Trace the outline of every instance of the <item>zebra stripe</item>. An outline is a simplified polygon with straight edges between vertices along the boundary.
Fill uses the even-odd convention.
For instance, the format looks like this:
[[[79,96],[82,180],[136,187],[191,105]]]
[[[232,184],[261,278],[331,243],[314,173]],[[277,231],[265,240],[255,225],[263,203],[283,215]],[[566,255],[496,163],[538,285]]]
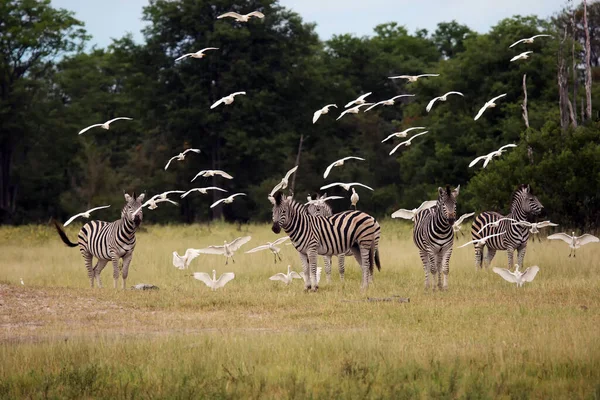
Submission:
[[[415,224],[413,234],[413,240],[419,251],[425,273],[425,287],[426,291],[430,287],[429,278],[429,271],[433,276],[433,281],[432,288],[435,284],[436,274],[438,278],[438,289],[445,290],[448,286],[449,263],[452,252],[452,248],[454,239],[453,224],[456,218],[456,200],[460,189],[460,185],[453,190],[448,186],[445,188],[438,188],[438,197],[437,204],[431,208],[422,210],[415,215],[414,220]],[[443,274],[443,284],[442,281],[442,272]]]
[[[305,288],[316,291],[318,287],[316,279],[317,255],[330,255],[344,254],[350,249],[363,270],[362,289],[368,288],[370,273],[375,263],[380,270],[379,254],[377,249],[380,237],[380,226],[374,218],[363,212],[357,211],[348,211],[336,214],[330,217],[314,216],[309,214],[306,206],[295,201],[291,197],[284,197],[281,192],[277,192],[271,200],[273,204],[273,232],[278,234],[283,228],[299,253],[302,262],[305,275],[311,278],[305,282]]]
[[[509,270],[513,268],[513,263],[514,251],[517,250],[518,265],[523,266],[527,243],[530,235],[529,227],[518,225],[509,220],[503,220],[499,222],[498,226],[489,225],[479,232],[485,225],[495,222],[503,218],[509,218],[519,221],[525,221],[541,212],[543,208],[542,204],[532,192],[530,185],[526,184],[522,184],[513,192],[511,201],[510,212],[508,215],[504,216],[496,212],[487,211],[480,214],[473,220],[471,232],[473,239],[478,239],[495,233],[499,233],[505,231],[507,233],[488,239],[484,245],[478,244],[475,245],[475,262],[476,268],[482,268],[483,249],[487,246],[486,263],[486,267],[490,265],[494,257],[497,250],[507,251],[508,265]]]

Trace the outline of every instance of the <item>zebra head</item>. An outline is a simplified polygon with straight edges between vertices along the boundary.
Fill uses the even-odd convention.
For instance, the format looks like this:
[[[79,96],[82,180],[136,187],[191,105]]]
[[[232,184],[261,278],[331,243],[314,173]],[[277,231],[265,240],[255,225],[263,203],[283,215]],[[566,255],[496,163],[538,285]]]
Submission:
[[[541,213],[544,207],[539,200],[533,193],[530,184],[521,184],[513,194],[513,198],[511,204],[511,211],[525,216],[526,217],[537,215]]]
[[[439,187],[438,190],[438,197],[437,206],[443,217],[447,220],[450,225],[453,225],[456,219],[456,200],[458,196],[460,188],[459,184],[453,191],[448,184],[445,188]]]
[[[315,216],[322,216],[327,217],[333,215],[332,210],[330,206],[325,202],[316,202],[307,206],[307,211],[310,215]],[[313,200],[319,200],[327,197],[327,193],[325,193],[321,196],[315,193],[312,197]]]
[[[143,193],[136,197],[135,191],[132,196],[126,193],[125,192],[124,196],[126,203],[122,210],[121,214],[121,218],[127,218],[129,221],[134,222],[137,228],[141,224],[143,217],[142,209],[141,209],[145,194]],[[139,209],[140,210],[136,212],[134,216],[134,212]]]
[[[277,234],[280,234],[281,228],[286,226],[288,219],[290,211],[290,202],[291,196],[287,197],[283,195],[282,191],[278,191],[274,196],[269,197],[269,198],[273,205],[272,216],[273,223],[272,227],[272,231]]]

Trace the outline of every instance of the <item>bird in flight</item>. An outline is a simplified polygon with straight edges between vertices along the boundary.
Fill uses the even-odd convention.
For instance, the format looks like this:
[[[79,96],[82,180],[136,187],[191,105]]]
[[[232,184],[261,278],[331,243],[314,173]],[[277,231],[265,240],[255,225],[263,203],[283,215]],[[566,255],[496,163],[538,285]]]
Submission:
[[[212,186],[214,187],[196,188],[194,188],[184,193],[179,197],[184,198],[187,196],[191,193],[196,191],[201,193],[203,194],[207,194],[207,191],[210,190],[216,190],[224,192],[226,192],[228,191],[221,188],[216,187]]]
[[[165,169],[166,171],[170,164],[173,160],[183,161],[185,158],[186,153],[191,152],[198,153],[202,152],[198,149],[190,148],[179,154],[175,156],[170,159],[169,160],[165,167]]]
[[[220,48],[207,47],[209,48],[205,48],[193,53],[188,53],[183,55],[176,59],[174,60],[177,61],[190,57],[199,59],[203,58],[206,54],[204,54],[205,51],[210,50],[217,50]]]
[[[224,287],[227,283],[235,278],[235,274],[232,272],[225,273],[220,276],[219,279],[216,279],[216,270],[212,270],[213,274],[212,279],[208,274],[204,272],[197,272],[193,273],[193,277],[198,280],[202,281],[204,283],[214,291],[219,288]]]
[[[85,132],[95,127],[100,127],[106,130],[109,130],[109,125],[113,122],[119,120],[132,120],[132,118],[126,117],[119,117],[112,119],[103,123],[91,125],[81,130],[78,134],[80,135]]]
[[[95,211],[101,209],[107,208],[111,206],[109,205],[105,206],[102,206],[93,208],[84,212],[77,214],[68,219],[63,225],[63,226],[67,226],[78,217],[90,218],[90,214]]]
[[[429,132],[428,131],[424,131],[416,134],[407,140],[398,144],[397,146],[393,148],[389,155],[391,155],[397,151],[400,147],[404,145],[406,146],[410,146],[413,139],[417,137],[425,134]]]
[[[196,178],[201,177],[212,177],[218,175],[223,177],[227,179],[233,179],[233,177],[227,173],[221,170],[203,170],[196,174],[196,176],[190,181],[193,182]]]
[[[314,112],[313,117],[313,124],[318,120],[321,115],[326,114],[329,112],[329,108],[332,107],[338,108],[336,104],[329,104]]]
[[[453,231],[455,235],[459,235],[458,234],[461,230],[462,223],[463,223],[465,219],[469,218],[474,215],[474,212],[470,212],[472,213],[468,213],[464,214],[458,219],[454,222],[453,227]]]
[[[493,98],[484,104],[484,105],[478,112],[474,119],[475,120],[477,120],[482,116],[486,109],[496,107],[496,105],[495,101],[498,99],[503,97],[507,95],[507,93],[505,93]]]
[[[264,19],[264,14],[258,11],[254,11],[244,15],[234,12],[229,12],[222,14],[217,17],[217,19],[221,19],[226,17],[230,17],[235,19],[236,21],[241,22],[248,22],[251,16],[252,17],[256,17],[260,19]]]
[[[224,241],[224,245],[220,246],[210,246],[206,248],[197,250],[202,254],[211,254],[224,255],[226,258],[226,265],[230,257],[235,264],[235,260],[233,258],[234,253],[245,244],[251,240],[251,236],[247,236],[243,237],[239,237],[230,242]]]
[[[524,38],[517,41],[509,46],[509,48],[511,48],[519,43],[526,43],[530,44],[533,43],[535,38],[542,37],[551,37],[551,35],[545,34],[538,34],[540,35],[536,35],[529,38]]]
[[[497,236],[502,235],[506,233],[504,230],[503,232],[492,234],[479,239],[472,240],[458,247],[460,248],[468,246],[470,244],[478,244],[485,245],[486,241],[491,238]]]
[[[523,59],[527,59],[531,56],[528,55],[534,52],[532,51],[527,51],[511,58],[510,61],[511,62],[512,62]]]
[[[394,137],[399,137],[404,138],[408,135],[406,134],[412,130],[419,129],[428,129],[425,127],[412,127],[400,132],[396,132],[391,134],[383,140],[382,139],[382,143]]]
[[[229,95],[222,98],[211,105],[210,109],[214,109],[222,103],[226,105],[231,105],[234,101],[234,97],[238,95],[246,95],[246,92],[242,91],[238,92],[235,92]]]
[[[388,78],[391,79],[407,79],[408,82],[416,82],[419,78],[424,77],[436,77],[440,75],[438,74],[421,74],[419,75],[407,75],[393,76]]]
[[[198,249],[188,248],[186,251],[184,256],[180,256],[176,251],[173,251],[173,265],[177,268],[181,270],[188,268],[192,260],[197,257],[201,254]]]
[[[274,256],[274,262],[276,263],[278,257],[281,262],[283,260],[279,254],[281,250],[277,245],[284,243],[285,241],[289,239],[289,235],[276,240],[273,242],[267,242],[267,244],[256,247],[246,252],[246,254],[266,250],[270,250]]]
[[[381,101],[376,103],[372,105],[364,111],[366,112],[370,110],[379,105],[388,106],[394,105],[396,99],[404,97],[413,97],[416,95],[412,94],[401,94],[403,95],[398,95],[386,100]]]
[[[519,269],[519,265],[515,263],[515,271],[513,272],[507,269],[494,267],[492,271],[499,275],[505,280],[512,283],[516,283],[517,287],[521,287],[527,282],[532,282],[535,277],[539,271],[539,266],[534,266],[527,268],[523,273]]]
[[[496,228],[499,227],[500,223],[503,221],[507,220],[513,222],[518,222],[515,219],[507,217],[503,217],[495,221],[485,224],[477,233],[478,234],[480,234],[489,226]]]
[[[393,218],[401,218],[405,219],[414,220],[415,215],[419,213],[422,210],[431,208],[437,204],[437,200],[428,200],[430,201],[425,201],[417,208],[411,210],[405,209],[400,209],[394,212],[391,216]]]
[[[469,165],[469,167],[471,167],[478,163],[479,161],[484,160],[483,167],[484,169],[492,159],[494,157],[500,157],[502,153],[506,151],[507,148],[513,148],[518,146],[515,144],[509,144],[504,146],[503,146],[499,149],[488,154],[483,156],[480,156],[473,160]]]
[[[357,98],[356,99],[351,101],[345,105],[345,108],[347,108],[353,105],[360,105],[365,104],[365,98],[370,95],[372,94],[372,92],[368,92],[368,93],[361,95]]]
[[[439,97],[436,97],[429,102],[425,110],[429,113],[436,101],[447,101],[447,97],[452,94],[454,94],[459,95],[465,97],[463,96],[465,95],[460,92],[455,91],[451,91]]]
[[[228,197],[218,200],[211,205],[210,208],[214,208],[215,207],[221,203],[224,203],[229,204],[233,202],[235,197],[238,196],[246,196],[246,194],[244,193],[236,193]]]
[[[364,161],[366,159],[354,156],[349,156],[344,158],[337,160],[328,166],[324,173],[323,178],[327,178],[330,172],[333,167],[338,167],[344,165],[345,161],[352,159],[355,159]]]
[[[276,185],[271,191],[269,196],[273,196],[278,190],[282,190],[287,188],[288,186],[290,176],[297,170],[298,166],[295,166],[287,172],[283,179],[282,177],[281,182]]]
[[[559,233],[548,236],[547,239],[552,240],[562,240],[568,244],[571,250],[570,249],[569,257],[575,257],[575,251],[582,246],[591,243],[595,243],[600,242],[599,238],[589,234],[584,234],[580,236],[575,236],[575,232],[572,232],[572,236],[565,233]]]
[[[154,196],[133,212],[133,215],[137,214],[137,213],[145,207],[148,207],[148,209],[153,210],[157,208],[158,208],[158,203],[164,202],[168,202],[175,205],[179,204],[167,198],[159,198],[156,196]]]
[[[321,187],[320,190],[322,190],[330,188],[335,186],[339,186],[343,188],[347,191],[349,191],[352,186],[362,186],[372,191],[374,190],[370,187],[360,183],[345,183],[335,182],[337,183],[332,183]]]
[[[349,114],[358,114],[361,106],[365,106],[373,104],[374,103],[363,103],[351,108],[349,108],[343,111],[336,119],[336,121],[343,117],[344,115]]]

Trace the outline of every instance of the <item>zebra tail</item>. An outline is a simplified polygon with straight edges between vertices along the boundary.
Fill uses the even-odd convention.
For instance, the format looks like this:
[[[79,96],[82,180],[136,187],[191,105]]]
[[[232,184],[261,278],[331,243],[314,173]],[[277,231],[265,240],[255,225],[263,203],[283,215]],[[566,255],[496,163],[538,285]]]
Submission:
[[[53,220],[54,224],[61,239],[67,246],[72,247],[76,247],[79,245],[76,243],[72,243],[69,239],[66,234],[57,222],[56,220]]]
[[[376,248],[374,252],[374,260],[377,267],[378,271],[381,271],[381,265],[380,261],[378,248]]]

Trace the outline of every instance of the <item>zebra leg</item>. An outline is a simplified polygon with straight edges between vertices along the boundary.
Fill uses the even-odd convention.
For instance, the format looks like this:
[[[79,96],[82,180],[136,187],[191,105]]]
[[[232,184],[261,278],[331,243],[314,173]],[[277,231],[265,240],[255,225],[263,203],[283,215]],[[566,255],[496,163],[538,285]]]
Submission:
[[[518,264],[522,269],[523,267],[524,259],[526,251],[526,243],[521,246],[521,247],[517,249],[517,256]]]
[[[94,268],[92,267],[93,257],[91,253],[87,252],[83,253],[82,251],[82,254],[84,258],[86,270],[87,270],[90,281],[91,288],[95,287],[94,286]]]
[[[103,287],[102,286],[100,276],[102,271],[105,267],[108,262],[108,260],[98,260],[98,262],[94,268],[94,276],[97,282],[99,288]]]
[[[305,281],[305,291],[307,291],[311,289],[310,273],[308,259],[307,255],[303,253],[299,252],[298,254],[299,254],[303,268],[303,272]]]
[[[369,284],[370,264],[370,247],[364,247],[364,245],[360,247],[361,263],[363,274],[361,289],[366,290]]]
[[[444,254],[442,259],[442,263],[443,281],[442,290],[447,290],[448,288],[449,263],[451,257],[452,251],[452,247],[450,247]]]
[[[479,244],[475,244],[475,263],[476,269],[481,269],[482,267],[483,252],[484,246],[483,246]]]
[[[491,249],[488,245],[487,250],[487,255],[486,253],[485,267],[488,268],[489,268],[493,259],[495,255],[497,250],[493,249]]]
[[[344,282],[344,278],[345,268],[344,263],[345,265],[345,254],[341,254],[337,256],[338,258],[338,266],[340,278],[341,281]]]
[[[122,272],[123,284],[122,289],[126,289],[126,281],[128,276],[128,272],[129,266],[132,260],[133,253],[132,252],[128,254],[126,254],[123,258],[123,268]]]
[[[317,273],[317,260],[318,256],[316,250],[309,250],[308,256],[310,275],[309,275],[312,288],[312,291],[315,292],[318,290]]]
[[[511,247],[510,247],[508,248],[507,249],[508,268],[509,270],[512,269],[514,266],[514,253],[515,249]],[[520,266],[522,267],[521,264]]]
[[[426,251],[422,250],[419,250],[420,257],[422,261],[425,274],[425,290],[428,290],[430,285],[429,282],[429,272],[431,268],[429,264],[429,257]]]
[[[114,286],[115,290],[117,287],[118,279],[120,274],[119,265],[119,257],[117,256],[112,256],[113,272]]]
[[[327,283],[329,284],[331,281],[331,270],[332,256],[323,256],[324,264],[325,264],[325,268]]]
[[[436,267],[432,267],[432,271],[434,275],[434,286],[435,284],[435,278],[437,278],[437,286],[439,290],[442,290],[442,266],[443,254],[441,251],[436,254],[435,255],[433,261],[435,266]],[[435,268],[435,272],[433,271],[434,269]]]

